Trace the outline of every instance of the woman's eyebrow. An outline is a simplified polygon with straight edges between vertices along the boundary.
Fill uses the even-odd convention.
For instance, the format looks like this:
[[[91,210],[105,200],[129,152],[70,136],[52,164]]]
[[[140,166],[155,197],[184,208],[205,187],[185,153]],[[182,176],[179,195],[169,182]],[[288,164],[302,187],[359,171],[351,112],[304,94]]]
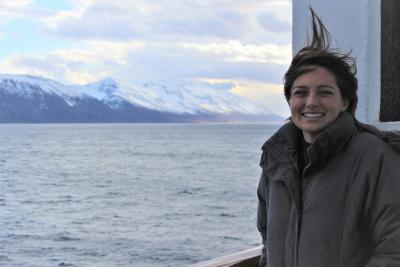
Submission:
[[[327,88],[331,89],[335,89],[336,88],[332,85],[324,84],[320,84],[322,85],[319,85],[315,88],[320,89]],[[297,86],[293,86],[292,89],[309,89],[310,87],[311,86],[303,85],[295,85]]]
[[[316,87],[319,89],[324,88],[335,89],[335,87],[331,85],[323,84]]]
[[[298,86],[294,86],[293,89],[309,89],[309,86],[301,85],[296,85]]]

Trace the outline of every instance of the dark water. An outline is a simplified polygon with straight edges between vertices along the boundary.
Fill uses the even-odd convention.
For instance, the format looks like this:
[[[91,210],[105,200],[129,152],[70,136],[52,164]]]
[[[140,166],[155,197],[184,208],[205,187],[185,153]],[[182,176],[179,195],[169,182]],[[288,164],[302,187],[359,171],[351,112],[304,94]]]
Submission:
[[[185,266],[200,261],[260,245],[260,240],[256,227],[256,190],[260,171],[258,166],[261,144],[279,126],[275,125],[232,125],[218,124],[210,125],[188,124],[96,124],[0,125],[0,266]]]

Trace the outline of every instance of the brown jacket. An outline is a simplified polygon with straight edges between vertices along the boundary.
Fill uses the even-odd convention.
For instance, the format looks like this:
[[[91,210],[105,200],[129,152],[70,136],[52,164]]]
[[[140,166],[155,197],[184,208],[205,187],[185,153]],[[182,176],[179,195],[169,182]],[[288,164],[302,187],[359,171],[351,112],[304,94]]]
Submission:
[[[264,246],[260,266],[277,267],[347,267],[400,266],[400,154],[394,150],[399,148],[400,143],[397,135],[378,131],[372,127],[355,122],[352,116],[344,112],[335,122],[321,133],[307,151],[310,161],[301,175],[298,170],[298,144],[303,134],[291,121],[284,125],[264,144],[261,162],[262,171],[258,191],[259,202],[258,213],[258,228],[261,234]]]

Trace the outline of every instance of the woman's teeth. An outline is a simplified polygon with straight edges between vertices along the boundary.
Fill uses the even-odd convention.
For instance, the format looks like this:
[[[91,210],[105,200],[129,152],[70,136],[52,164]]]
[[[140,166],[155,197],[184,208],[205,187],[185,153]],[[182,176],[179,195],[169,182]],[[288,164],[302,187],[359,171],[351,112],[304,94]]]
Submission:
[[[323,113],[303,113],[303,116],[306,117],[315,118],[324,116],[323,115]]]

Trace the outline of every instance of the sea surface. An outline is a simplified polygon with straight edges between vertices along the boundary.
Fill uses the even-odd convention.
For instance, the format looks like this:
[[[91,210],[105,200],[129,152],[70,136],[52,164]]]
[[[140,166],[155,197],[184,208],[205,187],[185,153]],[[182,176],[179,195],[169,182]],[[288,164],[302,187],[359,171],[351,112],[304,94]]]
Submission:
[[[0,124],[0,266],[134,266],[147,267],[186,266],[201,261],[261,245],[256,226],[257,197],[256,192],[260,172],[259,163],[262,143],[280,126],[263,124]]]

